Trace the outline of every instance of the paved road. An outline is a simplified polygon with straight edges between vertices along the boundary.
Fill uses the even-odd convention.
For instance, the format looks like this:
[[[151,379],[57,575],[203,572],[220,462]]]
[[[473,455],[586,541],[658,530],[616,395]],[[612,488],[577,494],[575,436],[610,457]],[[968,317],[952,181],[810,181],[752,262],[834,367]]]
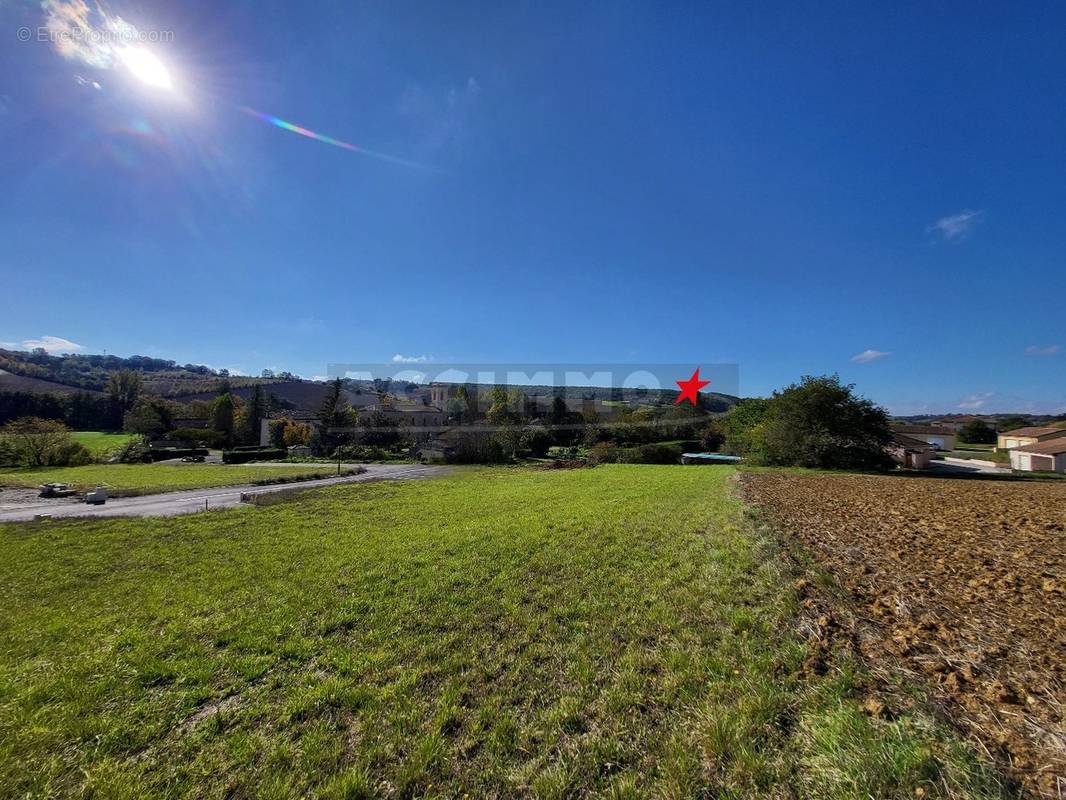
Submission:
[[[38,500],[34,502],[0,506],[0,522],[8,522],[32,520],[36,515],[47,514],[54,518],[67,517],[147,517],[178,515],[211,509],[231,508],[240,505],[242,494],[266,494],[298,488],[312,488],[348,483],[381,480],[400,480],[426,478],[441,473],[445,468],[437,466],[369,464],[363,474],[264,486],[247,485],[191,490],[123,498],[111,498],[102,506],[90,505],[68,499]]]

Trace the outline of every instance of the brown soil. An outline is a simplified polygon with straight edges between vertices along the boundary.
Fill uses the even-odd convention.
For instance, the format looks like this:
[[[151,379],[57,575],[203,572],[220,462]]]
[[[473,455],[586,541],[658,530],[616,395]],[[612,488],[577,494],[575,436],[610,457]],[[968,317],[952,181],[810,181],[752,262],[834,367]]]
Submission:
[[[767,510],[790,541],[815,559],[849,597],[849,612],[858,621],[852,632],[855,644],[877,672],[892,677],[922,678],[946,711],[1014,775],[1028,792],[1052,798],[1066,794],[1066,482],[1005,482],[899,477],[750,473],[741,476],[747,498]]]

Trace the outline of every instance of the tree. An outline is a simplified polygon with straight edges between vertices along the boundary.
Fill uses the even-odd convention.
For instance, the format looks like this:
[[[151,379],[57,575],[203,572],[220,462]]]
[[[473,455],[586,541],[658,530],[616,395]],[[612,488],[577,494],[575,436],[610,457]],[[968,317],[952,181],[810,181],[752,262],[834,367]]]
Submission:
[[[160,398],[141,398],[123,417],[123,429],[128,432],[137,433],[152,438],[161,436],[173,429],[173,410],[170,403]]]
[[[122,369],[111,374],[108,381],[107,389],[112,405],[113,423],[111,427],[117,429],[121,427],[124,415],[133,408],[139,397],[142,389],[143,383],[140,373],[130,369]]]
[[[843,385],[837,375],[817,377],[805,376],[800,382],[774,394],[767,404],[765,415],[753,434],[752,460],[770,465],[838,469],[888,469],[892,462],[885,449],[892,437],[887,412],[871,401],[855,395],[853,385]]]
[[[285,427],[284,432],[283,443],[285,447],[298,446],[306,446],[310,445],[312,438],[313,430],[310,424],[296,422],[289,420]]]
[[[486,421],[493,426],[501,426],[514,423],[517,419],[511,408],[510,398],[506,389],[501,386],[494,386],[490,391],[488,397],[489,407],[486,413]]]
[[[1031,421],[1025,417],[1014,415],[1016,416],[1009,416],[999,419],[998,430],[1005,432],[1029,426]]]
[[[234,434],[235,420],[235,405],[233,395],[228,392],[215,398],[212,404],[210,420],[211,428],[220,434],[224,447],[232,446]]]
[[[319,411],[320,429],[320,435],[324,451],[329,452],[350,440],[351,436],[351,429],[356,425],[357,417],[344,394],[342,380],[338,377],[330,383]]]
[[[717,452],[726,439],[722,427],[719,423],[712,421],[705,426],[700,433],[700,443],[701,449],[705,452]]]
[[[4,460],[26,467],[57,466],[73,466],[91,463],[92,457],[88,450],[73,439],[69,428],[61,422],[33,417],[26,417],[6,423],[0,430],[0,454]]]
[[[974,420],[960,427],[958,434],[959,441],[975,444],[994,444],[997,440],[996,432],[982,420]]]
[[[400,445],[404,439],[404,435],[400,428],[399,423],[380,411],[375,411],[359,420],[359,425],[362,429],[359,435],[359,443],[363,445],[386,448],[391,448]]]
[[[243,444],[248,445],[259,444],[261,422],[267,413],[267,401],[261,385],[256,384],[248,401],[244,406],[240,418],[240,424],[238,428],[238,437]]]
[[[718,420],[724,436],[724,448],[727,452],[738,455],[744,455],[751,451],[770,401],[763,398],[751,398],[743,400],[735,406],[723,417]]]

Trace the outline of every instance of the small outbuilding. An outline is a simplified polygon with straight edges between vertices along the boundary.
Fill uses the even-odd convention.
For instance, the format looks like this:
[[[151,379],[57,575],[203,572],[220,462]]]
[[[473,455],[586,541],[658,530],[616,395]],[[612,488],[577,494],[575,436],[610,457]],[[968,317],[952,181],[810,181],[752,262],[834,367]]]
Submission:
[[[1066,437],[1059,437],[1046,441],[1014,448],[1009,451],[1010,460],[1012,469],[1030,472],[1051,472],[1066,473]]]
[[[922,440],[895,431],[892,438],[886,450],[893,460],[902,467],[909,469],[927,469],[930,465],[937,450],[934,446]]]

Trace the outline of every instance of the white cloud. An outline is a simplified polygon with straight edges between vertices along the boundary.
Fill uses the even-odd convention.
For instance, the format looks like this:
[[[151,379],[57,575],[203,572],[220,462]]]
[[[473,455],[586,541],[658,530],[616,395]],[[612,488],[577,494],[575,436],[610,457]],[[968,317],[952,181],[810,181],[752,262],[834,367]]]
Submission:
[[[927,227],[926,231],[940,237],[943,241],[955,241],[964,239],[972,231],[983,211],[976,211],[967,209],[955,214],[943,217]]]
[[[97,69],[109,69],[115,62],[116,56],[131,43],[139,40],[140,34],[137,29],[118,16],[112,16],[95,3],[92,8],[85,0],[43,0],[41,6],[44,13],[44,21],[54,48],[64,58],[76,61]]]
[[[38,339],[30,339],[23,341],[22,346],[27,350],[42,349],[49,353],[69,353],[81,351],[84,347],[65,338],[45,335]]]
[[[891,353],[889,352],[872,349],[867,349],[855,355],[850,360],[855,363],[865,364],[891,355]]]
[[[1029,356],[1052,356],[1057,354],[1060,350],[1060,346],[1056,344],[1051,345],[1040,347],[1042,346],[1031,345],[1025,349],[1025,354]]]
[[[992,392],[986,392],[982,393],[972,394],[963,398],[956,404],[956,408],[966,410],[973,410],[980,409],[986,406],[991,399],[996,395]]]
[[[0,342],[0,348],[9,350],[13,350],[17,348],[17,343],[13,342]]]
[[[432,357],[425,355],[411,356],[407,356],[397,353],[392,357],[391,361],[394,363],[426,363],[430,361]]]

